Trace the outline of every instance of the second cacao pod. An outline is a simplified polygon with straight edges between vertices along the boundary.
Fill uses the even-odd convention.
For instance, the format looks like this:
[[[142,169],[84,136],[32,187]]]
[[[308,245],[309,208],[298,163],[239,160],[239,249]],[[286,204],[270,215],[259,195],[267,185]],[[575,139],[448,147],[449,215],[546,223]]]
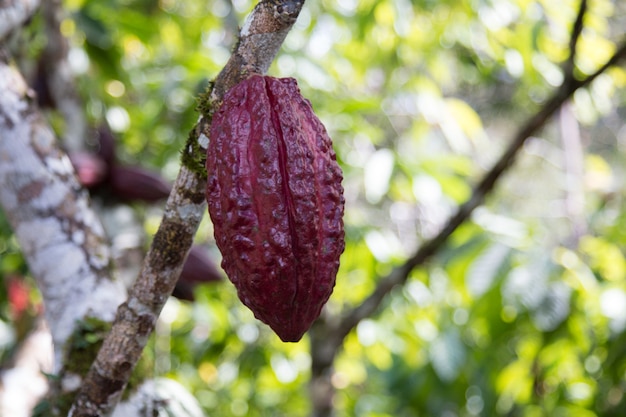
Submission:
[[[326,130],[314,113],[308,100],[303,98],[295,80],[291,78],[279,79],[267,76],[253,75],[228,91],[218,112],[213,115],[206,163],[208,178],[206,194],[217,245],[223,256],[222,266],[237,289],[239,297],[257,318],[269,325],[283,341],[297,342],[317,318],[332,292],[339,264],[339,258],[344,249],[342,174]]]

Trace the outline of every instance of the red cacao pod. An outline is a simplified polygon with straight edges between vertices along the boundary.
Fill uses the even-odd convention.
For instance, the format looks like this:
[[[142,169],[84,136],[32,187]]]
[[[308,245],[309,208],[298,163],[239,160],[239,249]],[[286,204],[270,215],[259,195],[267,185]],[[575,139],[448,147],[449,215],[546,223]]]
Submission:
[[[237,289],[240,300],[250,308],[256,317],[270,326],[283,341],[298,342],[317,317],[333,290],[340,256],[344,249],[342,174],[326,130],[314,113],[309,102],[302,97],[295,80],[253,75],[227,92],[221,107],[213,116],[207,155],[207,198],[217,245],[223,256],[222,266]]]

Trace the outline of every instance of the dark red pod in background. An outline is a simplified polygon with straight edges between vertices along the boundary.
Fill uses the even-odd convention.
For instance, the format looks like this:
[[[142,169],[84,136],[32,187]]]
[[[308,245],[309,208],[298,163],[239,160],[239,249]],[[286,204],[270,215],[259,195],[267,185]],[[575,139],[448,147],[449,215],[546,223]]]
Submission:
[[[147,202],[154,202],[162,200],[169,196],[171,189],[171,185],[158,173],[136,166],[129,166],[113,165],[110,170],[109,179],[109,186],[113,194],[117,197],[123,200],[137,200]]]
[[[173,296],[180,299],[188,301],[195,301],[194,290],[198,284],[221,282],[223,279],[223,274],[218,267],[209,256],[205,247],[193,245],[190,250],[187,258],[185,262],[180,276],[173,291]]]
[[[342,174],[326,130],[314,113],[309,102],[302,97],[295,79],[254,75],[228,91],[220,108],[213,116],[207,158],[208,181],[206,194],[217,245],[223,256],[222,266],[237,289],[241,301],[251,309],[256,317],[270,326],[283,341],[298,341],[317,318],[333,290],[340,256],[344,249]]]

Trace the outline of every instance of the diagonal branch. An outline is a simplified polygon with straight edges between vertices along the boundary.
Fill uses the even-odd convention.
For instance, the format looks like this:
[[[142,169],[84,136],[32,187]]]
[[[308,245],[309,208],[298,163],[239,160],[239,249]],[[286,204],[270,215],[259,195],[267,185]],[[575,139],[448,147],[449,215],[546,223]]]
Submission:
[[[365,301],[345,315],[337,326],[336,331],[340,336],[338,340],[340,344],[347,334],[362,320],[372,315],[377,309],[384,298],[394,286],[405,283],[411,271],[418,266],[422,265],[442,247],[455,230],[469,218],[474,209],[481,205],[487,196],[494,188],[498,180],[502,175],[512,164],[518,152],[529,137],[542,128],[552,116],[573,94],[577,90],[587,86],[601,74],[611,67],[617,64],[626,57],[626,39],[611,58],[593,74],[583,80],[576,80],[572,73],[567,74],[564,82],[558,90],[551,96],[540,110],[526,121],[514,136],[509,146],[499,160],[475,187],[469,200],[460,206],[454,216],[450,218],[439,234],[427,242],[410,258],[402,265],[396,268],[388,275],[380,279],[374,291]]]
[[[206,210],[205,201],[206,173],[203,169],[211,117],[219,105],[225,92],[252,72],[264,73],[270,65],[303,6],[304,0],[261,0],[249,16],[241,31],[239,43],[225,67],[217,77],[209,93],[200,98],[201,119],[192,131],[183,154],[183,164],[166,205],[161,224],[155,236],[137,281],[131,290],[128,300],[119,307],[115,322],[87,376],[70,412],[73,417],[81,416],[108,415],[118,402],[131,374],[154,327],[159,313],[173,289],[178,278],[198,225]]]

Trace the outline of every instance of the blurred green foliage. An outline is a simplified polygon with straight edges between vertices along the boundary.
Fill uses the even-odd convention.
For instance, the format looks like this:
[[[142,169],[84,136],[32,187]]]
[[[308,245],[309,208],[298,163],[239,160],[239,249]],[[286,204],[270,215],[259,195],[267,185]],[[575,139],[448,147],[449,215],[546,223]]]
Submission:
[[[581,155],[563,143],[563,113],[526,144],[515,165],[487,201],[428,264],[414,271],[407,285],[393,290],[376,316],[361,322],[345,341],[332,378],[337,416],[576,416],[622,416],[626,414],[626,185],[623,179],[626,154],[626,70],[614,67],[585,90],[576,93],[568,109],[580,134]],[[359,303],[374,289],[378,278],[412,254],[471,194],[472,186],[496,160],[517,127],[536,110],[563,80],[561,67],[568,56],[569,37],[579,3],[572,0],[412,0],[309,0],[270,70],[270,75],[295,77],[329,131],[345,174],[347,246],[327,313],[331,316]],[[107,119],[120,138],[119,158],[128,163],[158,168],[171,180],[177,173],[180,149],[197,118],[194,98],[225,64],[244,18],[254,5],[250,0],[66,0],[69,16],[61,28],[73,43],[70,56],[91,123]],[[240,304],[230,283],[199,286],[194,304],[172,300],[164,310],[154,340],[155,373],[177,379],[195,394],[208,416],[308,416],[309,341],[285,345]],[[574,65],[578,78],[592,73],[610,57],[621,37],[626,19],[626,3],[596,0],[590,1]],[[0,223],[0,275],[27,272],[5,220]],[[212,244],[212,229],[207,218],[197,237],[199,243]],[[10,326],[5,294],[0,294],[2,328]],[[160,217],[158,211],[146,223],[150,233]],[[578,169],[567,163],[568,158],[581,161]]]

